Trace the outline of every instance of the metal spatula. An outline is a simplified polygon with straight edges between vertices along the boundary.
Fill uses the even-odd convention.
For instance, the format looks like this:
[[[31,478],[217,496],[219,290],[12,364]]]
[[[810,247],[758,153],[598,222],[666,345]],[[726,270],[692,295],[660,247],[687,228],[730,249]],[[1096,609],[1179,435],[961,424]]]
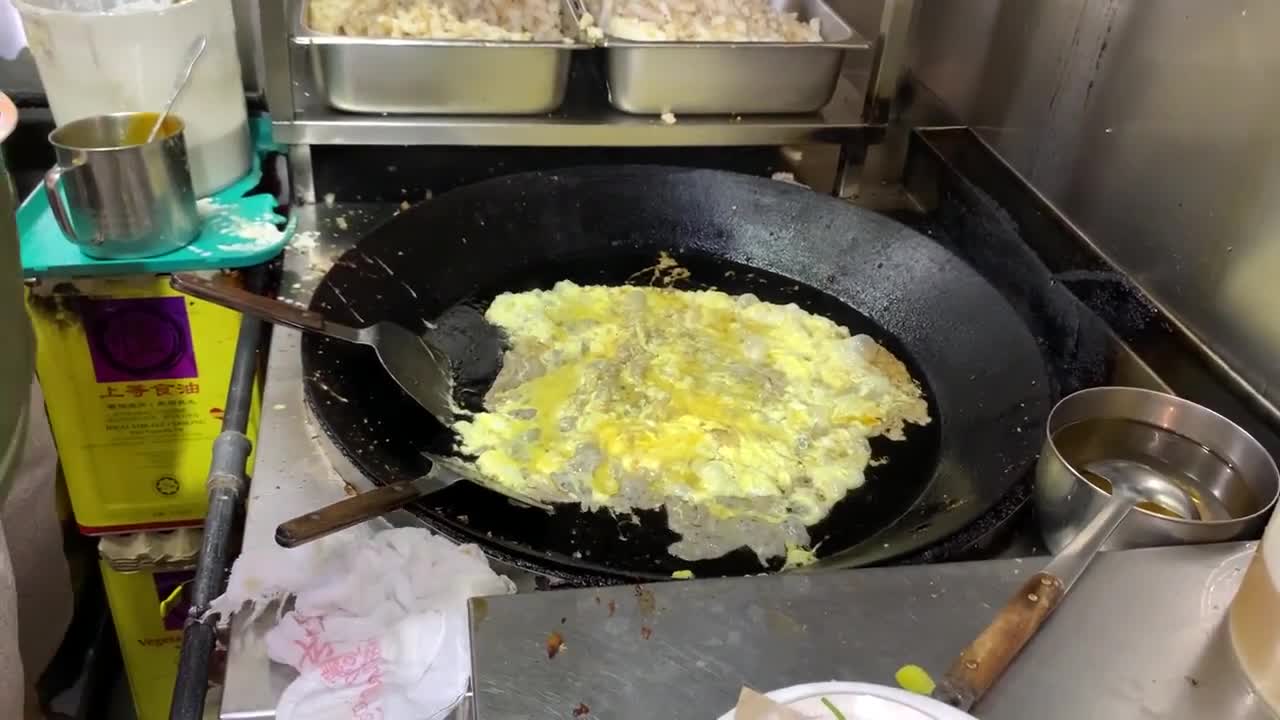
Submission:
[[[446,426],[453,424],[460,400],[481,398],[499,371],[506,340],[501,330],[488,323],[478,309],[464,305],[453,307],[438,318],[433,328],[420,335],[392,322],[380,322],[366,327],[356,328],[328,321],[322,315],[288,303],[256,294],[230,284],[210,280],[192,274],[178,273],[171,277],[171,286],[180,292],[257,317],[272,323],[372,347],[389,375],[426,410]]]
[[[418,478],[385,485],[350,497],[280,524],[275,533],[276,542],[283,547],[292,548],[364,522],[405,506],[426,495],[451,486],[460,480],[467,480],[504,495],[517,502],[544,510],[551,510],[550,506],[496,484],[468,465],[455,459],[423,453],[432,464],[429,472]]]

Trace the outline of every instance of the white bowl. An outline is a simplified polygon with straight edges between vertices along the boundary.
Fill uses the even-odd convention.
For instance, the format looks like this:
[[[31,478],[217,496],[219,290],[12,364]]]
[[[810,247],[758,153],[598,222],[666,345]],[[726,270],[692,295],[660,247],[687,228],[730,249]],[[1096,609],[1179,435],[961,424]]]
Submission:
[[[791,686],[766,693],[769,698],[780,704],[785,705],[812,719],[834,720],[832,713],[821,700],[826,697],[848,720],[976,720],[973,716],[933,699],[895,687],[866,683],[832,681]],[[720,720],[737,720],[732,710],[718,718]]]

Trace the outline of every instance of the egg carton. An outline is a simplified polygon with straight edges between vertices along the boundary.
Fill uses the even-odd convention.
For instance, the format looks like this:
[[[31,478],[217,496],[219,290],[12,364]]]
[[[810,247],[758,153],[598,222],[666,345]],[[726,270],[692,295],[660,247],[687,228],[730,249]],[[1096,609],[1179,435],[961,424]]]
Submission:
[[[106,536],[99,539],[99,557],[113,569],[120,572],[166,571],[195,568],[201,547],[202,531],[198,528],[182,528],[177,530],[140,532]]]

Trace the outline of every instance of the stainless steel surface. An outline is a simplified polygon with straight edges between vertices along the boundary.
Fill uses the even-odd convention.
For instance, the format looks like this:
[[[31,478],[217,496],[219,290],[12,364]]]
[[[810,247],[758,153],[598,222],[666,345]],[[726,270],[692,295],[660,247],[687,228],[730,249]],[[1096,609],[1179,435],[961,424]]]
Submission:
[[[538,593],[472,601],[476,719],[564,717],[582,703],[603,718],[715,717],[732,707],[741,685],[766,690],[804,682],[838,679],[893,684],[894,670],[909,662],[939,673],[962,646],[982,629],[1013,589],[1043,567],[1044,558],[855,570]],[[1253,696],[1236,663],[1225,630],[1224,613],[1253,549],[1240,543],[1104,553],[975,713],[986,720],[1113,718],[1260,720],[1272,717]],[[549,660],[545,645],[551,631],[562,635],[565,649]]]
[[[45,177],[44,187],[52,210],[64,235],[87,255],[105,258],[139,258],[170,252],[190,242],[199,230],[199,221],[180,118],[170,115],[165,136],[156,141],[138,144],[129,138],[130,130],[146,122],[153,113],[123,113],[82,118],[57,128],[48,136],[58,162]]]
[[[1280,25],[1280,5],[1268,0],[1231,0],[1207,3],[1196,0],[1066,0],[1030,2],[1023,0],[922,0],[920,39],[913,62],[915,75],[1118,264],[1217,353],[1274,419],[1280,399],[1280,328],[1267,300],[1280,268],[1280,245],[1273,241],[1280,222],[1280,207],[1271,200],[1280,184],[1280,126],[1274,122],[1280,107],[1273,80],[1280,69],[1280,45],[1273,40]]]
[[[873,52],[867,91],[867,108],[864,116],[870,121],[883,123],[891,121],[890,113],[894,99],[905,76],[909,59],[908,55],[915,11],[919,5],[918,0],[883,0],[879,25],[873,38]]]
[[[807,115],[729,116],[678,116],[675,125],[664,124],[658,117],[633,115],[610,108],[604,98],[590,99],[570,107],[571,99],[556,114],[532,116],[371,116],[344,114],[327,107],[315,91],[303,90],[297,120],[273,123],[273,136],[279,142],[315,144],[370,144],[601,147],[728,146],[868,142],[878,137],[880,132],[861,121],[862,92],[842,80],[831,102],[818,113]]]
[[[262,46],[259,0],[231,0],[236,30],[237,52],[239,56],[242,73],[242,80],[247,95],[260,95],[264,89]]]
[[[571,52],[588,47],[578,42],[487,41],[349,37],[315,32],[306,25],[308,1],[299,1],[293,42],[310,46],[316,85],[331,106],[343,111],[361,113],[504,114],[539,114],[554,111],[563,101],[567,85]],[[578,34],[576,23],[562,4],[563,33],[570,39]]]
[[[820,19],[822,43],[664,42],[633,41],[606,35],[604,41],[609,99],[613,107],[626,112],[641,114],[710,114],[813,113],[831,101],[847,50],[870,50],[870,44],[862,38],[823,0],[773,0],[772,5],[780,11],[797,13],[799,20]]]
[[[874,55],[874,44],[878,30],[884,23],[885,0],[827,0],[831,6],[854,30],[857,34],[872,43]],[[871,58],[862,53],[847,54],[842,75],[859,87],[868,88],[873,84],[870,80]]]
[[[841,195],[854,194],[864,197],[879,192],[881,188],[901,180],[905,164],[911,128],[910,121],[901,111],[905,103],[899,100],[901,89],[906,85],[909,74],[910,53],[915,40],[916,17],[921,5],[918,0],[883,0],[879,26],[875,35],[863,116],[869,121],[886,124],[886,134],[883,142],[868,148],[864,162],[859,167],[848,169],[858,173],[856,185],[851,179],[842,177]]]
[[[317,201],[314,172],[310,146],[305,144],[293,144],[288,146],[288,175],[293,192],[293,203],[297,205],[314,205]]]
[[[187,85],[195,65],[207,47],[207,36],[201,35],[193,43],[189,51],[187,62],[184,64],[182,73],[176,81],[172,92],[154,123],[146,141],[149,143],[154,141],[176,101]]]
[[[1179,468],[1200,492],[1212,494],[1228,508],[1234,508],[1232,520],[1195,521],[1163,516],[1140,508],[1129,514],[1104,547],[1116,549],[1197,542],[1218,542],[1257,535],[1280,492],[1280,474],[1273,459],[1255,439],[1231,421],[1206,408],[1171,395],[1135,388],[1105,387],[1080,391],[1060,401],[1048,418],[1045,443],[1037,463],[1034,500],[1047,547],[1058,552],[1087,522],[1107,505],[1110,495],[1084,479],[1072,462],[1092,462],[1096,458],[1068,457],[1054,440],[1059,431],[1078,422],[1100,418],[1134,420],[1185,437],[1232,464],[1234,471],[1211,473],[1192,461]],[[1125,450],[1158,457],[1159,437]],[[1214,458],[1214,470],[1224,466]]]
[[[295,71],[299,79],[308,75],[303,67],[296,70],[292,66],[291,19],[296,11],[296,5],[302,0],[284,0],[265,2],[259,0],[257,4],[263,62],[261,75],[264,81],[264,88],[267,105],[276,123],[292,121],[296,113],[294,93]],[[298,142],[274,135],[276,140],[287,144]]]

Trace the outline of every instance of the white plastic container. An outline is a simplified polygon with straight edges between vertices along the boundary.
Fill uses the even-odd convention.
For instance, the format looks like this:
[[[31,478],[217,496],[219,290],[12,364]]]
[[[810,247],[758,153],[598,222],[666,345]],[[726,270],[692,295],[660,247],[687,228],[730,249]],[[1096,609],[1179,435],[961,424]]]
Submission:
[[[835,717],[823,701],[828,701],[850,720],[977,720],[973,716],[933,699],[894,687],[865,683],[831,681],[793,686],[766,693],[769,698],[800,713],[806,717]],[[731,711],[721,716],[718,720],[737,720],[735,712]]]
[[[1274,514],[1229,610],[1229,621],[1232,643],[1242,668],[1249,678],[1260,699],[1276,713],[1280,715],[1280,516]]]
[[[166,0],[15,0],[56,124],[61,125],[86,116],[133,111],[159,111],[169,96],[191,45],[200,34],[207,35],[207,46],[174,110],[186,123],[185,134],[195,194],[200,198],[225,187],[249,172],[251,151],[232,7],[230,0],[181,0],[172,4]]]

